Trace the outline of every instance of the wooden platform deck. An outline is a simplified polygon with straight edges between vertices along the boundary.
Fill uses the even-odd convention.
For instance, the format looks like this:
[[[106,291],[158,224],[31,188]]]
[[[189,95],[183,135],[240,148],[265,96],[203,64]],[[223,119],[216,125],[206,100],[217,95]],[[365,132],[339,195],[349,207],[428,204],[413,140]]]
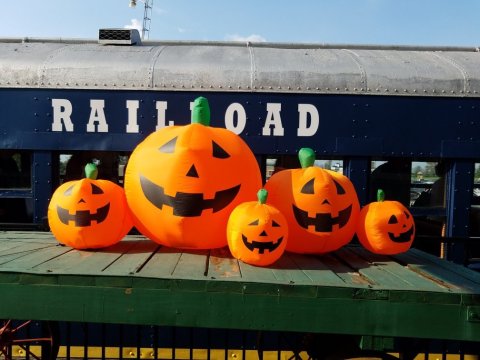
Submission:
[[[353,245],[324,256],[309,256],[286,254],[274,266],[263,268],[249,266],[232,258],[227,248],[208,251],[183,251],[160,246],[141,236],[129,236],[111,248],[95,251],[78,251],[61,245],[47,232],[0,232],[0,318],[202,327],[354,334],[387,337],[408,337],[476,341],[480,340],[480,274],[413,249],[398,256],[379,256]]]

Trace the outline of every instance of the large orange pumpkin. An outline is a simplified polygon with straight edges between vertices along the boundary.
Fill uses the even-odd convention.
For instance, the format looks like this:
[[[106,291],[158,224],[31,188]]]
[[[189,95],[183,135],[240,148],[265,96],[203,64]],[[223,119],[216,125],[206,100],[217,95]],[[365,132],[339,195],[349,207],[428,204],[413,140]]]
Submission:
[[[357,236],[360,242],[365,248],[374,253],[388,255],[398,254],[407,251],[412,245],[415,235],[415,227],[414,218],[406,207],[401,203],[397,201],[385,201],[385,195],[382,190],[378,190],[377,195],[377,201],[366,205],[361,210],[357,227]]]
[[[261,176],[258,164],[254,155],[248,146],[239,136],[224,128],[209,127],[210,115],[207,99],[202,97],[196,99],[192,113],[192,123],[188,125],[166,127],[151,134],[135,148],[127,164],[125,179],[125,189],[128,203],[133,213],[135,225],[141,233],[160,244],[180,248],[203,249],[227,246],[226,229],[228,218],[235,206],[254,197],[257,189],[261,187]]]
[[[286,247],[288,236],[288,225],[285,217],[274,207],[266,203],[268,193],[264,188],[257,193],[258,201],[252,201],[243,203],[237,206],[230,215],[227,228],[227,236],[229,248],[234,257],[248,264],[260,266],[266,266],[272,264],[281,257]]]
[[[90,249],[107,247],[120,241],[129,231],[133,225],[132,219],[127,204],[123,188],[108,180],[96,180],[97,172],[95,164],[88,164],[85,168],[86,178],[67,182],[62,184],[55,190],[48,207],[48,220],[51,231],[59,242],[77,249]]]
[[[265,187],[269,192],[270,203],[281,211],[287,219],[289,226],[289,239],[286,250],[297,253],[324,253],[336,250],[350,242],[354,235],[360,207],[357,195],[353,185],[346,176],[314,166],[315,154],[313,150],[308,148],[302,148],[299,152],[299,157],[302,168],[296,169],[284,170],[274,174],[268,181]]]

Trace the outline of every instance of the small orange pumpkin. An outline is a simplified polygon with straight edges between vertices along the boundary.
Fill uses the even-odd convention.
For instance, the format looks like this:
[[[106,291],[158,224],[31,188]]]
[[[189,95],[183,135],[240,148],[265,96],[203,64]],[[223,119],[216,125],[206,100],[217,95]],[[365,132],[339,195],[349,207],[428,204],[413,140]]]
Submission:
[[[406,207],[401,203],[397,201],[385,201],[385,195],[382,190],[378,190],[377,195],[377,202],[373,202],[363,207],[361,211],[357,227],[357,236],[360,242],[365,248],[374,253],[388,255],[398,254],[407,251],[412,245],[415,235],[415,227],[414,218]]]
[[[160,244],[172,247],[190,249],[207,249],[227,246],[226,229],[228,218],[235,206],[254,197],[257,190],[262,184],[261,175],[256,158],[248,146],[238,135],[224,128],[210,127],[210,112],[207,99],[202,97],[195,100],[192,115],[192,123],[184,126],[171,126],[163,128],[151,134],[135,148],[127,164],[125,179],[125,189],[128,203],[133,213],[135,226],[141,233]]]
[[[61,185],[55,190],[48,207],[48,220],[51,231],[59,242],[77,249],[90,249],[107,247],[120,241],[129,231],[133,225],[132,219],[127,204],[123,188],[108,180],[96,180],[98,172],[96,166],[90,163],[85,168],[86,178],[79,180],[69,181]]]
[[[360,207],[357,195],[353,185],[346,176],[314,166],[315,154],[313,150],[308,148],[302,148],[299,152],[299,157],[302,168],[286,170],[275,173],[268,181],[265,187],[270,195],[270,203],[279,209],[286,217],[289,224],[289,239],[286,250],[297,253],[324,253],[336,250],[350,242],[355,232]]]
[[[288,227],[287,220],[279,210],[270,205],[266,204],[268,193],[264,188],[257,192],[258,201],[245,202],[237,206],[230,215],[227,227],[227,236],[229,249],[234,257],[248,264],[260,266],[268,266],[278,260],[282,255],[286,247],[288,236]]]

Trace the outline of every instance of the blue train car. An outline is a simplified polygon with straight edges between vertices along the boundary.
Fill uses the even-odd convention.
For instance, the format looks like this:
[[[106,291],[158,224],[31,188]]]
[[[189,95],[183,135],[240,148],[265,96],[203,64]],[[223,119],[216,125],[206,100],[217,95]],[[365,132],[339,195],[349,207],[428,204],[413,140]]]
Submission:
[[[227,128],[240,135],[254,151],[267,177],[270,166],[295,167],[297,149],[307,146],[315,149],[320,163],[340,167],[355,184],[361,203],[365,204],[373,199],[371,194],[378,185],[372,175],[374,166],[388,160],[395,175],[406,171],[407,186],[396,176],[388,181],[390,196],[414,206],[414,197],[431,186],[432,167],[438,163],[444,178],[440,203],[412,210],[419,218],[441,218],[443,235],[448,238],[465,239],[476,235],[475,165],[480,157],[480,60],[477,48],[437,48],[378,46],[340,46],[300,44],[193,42],[135,42],[130,30],[115,30],[97,41],[34,39],[5,39],[0,41],[0,105],[2,112],[0,147],[2,156],[0,221],[6,224],[22,223],[40,226],[44,221],[48,202],[54,188],[65,179],[79,177],[80,173],[71,170],[77,162],[94,157],[100,164],[101,176],[121,181],[122,165],[127,161],[129,152],[146,136],[157,129],[174,124],[184,124],[189,121],[191,102],[199,95],[208,97],[212,110],[212,125]],[[463,245],[448,255],[460,262],[467,261]],[[429,164],[415,171],[414,163]]]
[[[476,185],[479,181],[480,146],[480,56],[478,48],[373,46],[256,43],[140,41],[131,30],[100,31],[100,40],[0,39],[0,221],[2,229],[44,228],[48,203],[55,188],[64,181],[81,177],[81,165],[90,159],[97,162],[101,177],[122,183],[124,166],[131,151],[149,134],[164,127],[189,123],[192,103],[200,95],[209,99],[213,125],[229,129],[242,137],[255,153],[266,180],[272,172],[282,168],[298,167],[297,152],[301,147],[312,147],[317,155],[318,165],[342,172],[353,181],[362,205],[372,201],[378,187],[385,188],[388,198],[399,200],[409,207],[417,220],[418,230],[414,246],[474,268],[479,254],[480,217]]]

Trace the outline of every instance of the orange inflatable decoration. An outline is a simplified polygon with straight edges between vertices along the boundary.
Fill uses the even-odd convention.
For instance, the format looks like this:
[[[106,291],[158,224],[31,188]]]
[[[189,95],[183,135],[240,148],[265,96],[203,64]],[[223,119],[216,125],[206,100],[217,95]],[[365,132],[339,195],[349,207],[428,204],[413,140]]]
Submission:
[[[397,201],[385,201],[385,195],[382,190],[378,190],[377,195],[377,202],[373,202],[363,207],[361,211],[357,227],[357,236],[360,242],[365,248],[374,253],[388,255],[398,254],[407,251],[412,245],[415,235],[415,226],[413,217],[407,208],[401,203]]]
[[[288,225],[285,217],[273,206],[266,204],[268,193],[265,189],[261,189],[257,194],[258,202],[253,201],[240,204],[234,209],[229,218],[227,229],[227,236],[229,248],[234,257],[248,264],[260,266],[266,266],[272,264],[281,257],[286,247],[288,236]]]
[[[314,166],[315,154],[313,150],[308,148],[302,148],[299,152],[299,157],[302,168],[296,169],[284,170],[274,174],[268,181],[265,187],[270,195],[270,203],[281,211],[287,219],[289,226],[289,239],[286,250],[297,253],[315,253],[319,254],[334,251],[350,242],[355,232],[360,207],[357,195],[353,185],[346,176]]]
[[[257,189],[261,187],[261,174],[255,157],[248,146],[239,136],[224,128],[210,127],[210,112],[207,100],[202,97],[195,100],[192,115],[192,123],[188,125],[166,127],[151,134],[135,148],[127,164],[125,179],[125,189],[128,203],[133,213],[135,226],[141,233],[160,244],[180,248],[203,249],[227,246],[226,229],[228,218],[235,206],[254,197]]]
[[[48,207],[48,221],[52,232],[59,242],[77,249],[90,249],[107,247],[120,241],[129,231],[133,225],[132,219],[127,204],[123,188],[108,180],[96,180],[98,172],[95,164],[87,164],[85,171],[87,178],[67,182],[59,186],[54,193]]]

